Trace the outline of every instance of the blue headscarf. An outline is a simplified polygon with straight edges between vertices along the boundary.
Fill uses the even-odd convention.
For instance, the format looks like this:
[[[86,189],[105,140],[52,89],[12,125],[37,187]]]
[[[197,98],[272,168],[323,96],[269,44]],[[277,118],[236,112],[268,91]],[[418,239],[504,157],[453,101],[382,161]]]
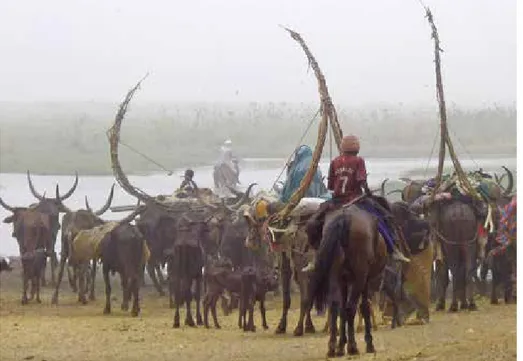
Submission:
[[[288,202],[293,193],[299,188],[301,182],[311,165],[312,161],[312,156],[313,154],[311,148],[305,145],[301,145],[296,151],[294,160],[288,169],[287,178],[281,193],[280,198],[281,202]],[[320,169],[318,168],[308,189],[304,197],[311,197],[329,199],[331,196],[322,180],[322,175]]]

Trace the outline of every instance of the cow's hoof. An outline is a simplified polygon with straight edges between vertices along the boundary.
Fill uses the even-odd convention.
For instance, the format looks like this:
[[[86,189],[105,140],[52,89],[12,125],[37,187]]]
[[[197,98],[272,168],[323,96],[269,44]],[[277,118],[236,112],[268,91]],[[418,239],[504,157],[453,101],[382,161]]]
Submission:
[[[303,333],[303,328],[301,327],[296,327],[293,333],[294,336],[298,337],[303,336],[304,332]]]

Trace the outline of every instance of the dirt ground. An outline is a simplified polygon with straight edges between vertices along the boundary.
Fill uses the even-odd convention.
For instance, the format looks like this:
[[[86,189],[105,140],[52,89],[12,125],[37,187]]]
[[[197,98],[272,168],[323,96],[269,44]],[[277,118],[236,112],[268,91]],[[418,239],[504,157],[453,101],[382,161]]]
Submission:
[[[298,338],[291,335],[298,316],[296,299],[293,300],[293,308],[289,315],[288,335],[275,335],[274,330],[280,316],[281,300],[277,298],[269,300],[267,313],[270,329],[262,331],[259,313],[255,314],[257,333],[245,333],[236,327],[237,313],[224,317],[220,309],[218,317],[222,325],[222,330],[183,327],[179,329],[172,329],[173,312],[168,307],[167,297],[159,297],[149,285],[141,290],[141,316],[134,318],[119,309],[121,297],[119,277],[113,277],[113,314],[108,316],[102,314],[104,303],[103,282],[101,278],[97,278],[97,301],[84,305],[78,304],[67,283],[63,283],[58,307],[50,304],[51,290],[48,286],[43,291],[42,304],[31,303],[25,306],[20,305],[21,278],[19,270],[0,274],[0,360],[76,360],[80,361],[97,360],[195,360],[265,360],[278,361],[307,360],[325,360],[327,348],[327,336],[319,331],[315,334]],[[461,361],[472,360],[516,360],[516,305],[505,305],[491,306],[485,298],[478,301],[479,311],[471,313],[467,311],[456,314],[442,313],[432,313],[430,323],[422,326],[409,325],[393,330],[384,325],[373,334],[377,351],[376,355],[363,354],[354,358],[365,360],[457,360]],[[318,331],[323,327],[326,318],[314,316],[313,320]],[[360,352],[365,350],[363,336],[360,332],[357,337]]]

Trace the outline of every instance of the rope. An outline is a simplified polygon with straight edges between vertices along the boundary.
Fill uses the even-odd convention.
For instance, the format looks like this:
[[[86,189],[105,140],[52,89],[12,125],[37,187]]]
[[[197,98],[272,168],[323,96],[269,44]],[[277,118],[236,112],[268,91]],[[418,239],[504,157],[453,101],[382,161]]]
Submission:
[[[143,153],[142,153],[136,149],[125,143],[120,140],[119,139],[119,143],[126,147],[135,153],[139,155],[145,159],[156,165],[161,169],[167,172],[167,175],[170,176],[173,174],[173,171],[167,169],[159,163],[154,160]]]
[[[464,145],[460,140],[458,136],[453,132],[451,128],[448,129],[454,138],[457,139],[458,143],[464,151],[467,154],[478,169],[481,167],[479,165],[472,156],[470,152],[468,152],[468,151]]]
[[[437,141],[439,137],[440,128],[439,123],[437,127],[438,129],[434,138],[433,143],[430,154],[429,158],[427,161],[424,173],[424,177],[425,179],[427,175],[430,162],[434,153],[435,148]]]
[[[320,112],[321,108],[322,107],[320,107],[309,121],[308,125],[305,131],[302,135],[300,139],[294,149],[297,149],[302,143],[304,139],[308,133],[314,121],[317,117]],[[295,152],[294,150],[289,156],[284,166],[274,182],[271,188],[273,188],[280,179],[283,173],[290,162],[291,159]]]

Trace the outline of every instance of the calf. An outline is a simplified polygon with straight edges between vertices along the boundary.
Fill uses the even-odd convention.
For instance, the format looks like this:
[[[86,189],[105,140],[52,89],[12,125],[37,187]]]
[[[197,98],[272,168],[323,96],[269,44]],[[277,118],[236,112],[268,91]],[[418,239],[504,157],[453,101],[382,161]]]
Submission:
[[[253,320],[253,308],[256,301],[260,302],[260,309],[262,320],[263,329],[268,329],[265,313],[265,296],[267,292],[275,290],[278,286],[278,279],[276,271],[257,271],[252,267],[246,267],[234,270],[228,262],[218,262],[211,265],[206,269],[205,278],[207,285],[207,290],[204,299],[204,324],[208,329],[208,312],[211,311],[215,327],[220,328],[217,318],[216,311],[216,305],[218,300],[225,290],[229,291],[232,294],[236,294],[240,296],[240,309],[238,322],[238,326],[246,331],[255,331]],[[246,312],[249,311],[249,321],[246,320]]]
[[[51,233],[51,224],[49,215],[40,212],[34,209],[20,208],[14,208],[7,205],[0,198],[0,205],[14,213],[12,215],[4,219],[4,223],[13,223],[13,232],[16,236],[20,252],[23,274],[23,292],[21,301],[23,305],[27,304],[29,300],[34,298],[36,292],[36,302],[41,303],[40,294],[40,284],[43,273],[45,269],[47,255],[46,250],[47,241]],[[30,281],[31,283],[31,297],[27,298],[27,290]]]

